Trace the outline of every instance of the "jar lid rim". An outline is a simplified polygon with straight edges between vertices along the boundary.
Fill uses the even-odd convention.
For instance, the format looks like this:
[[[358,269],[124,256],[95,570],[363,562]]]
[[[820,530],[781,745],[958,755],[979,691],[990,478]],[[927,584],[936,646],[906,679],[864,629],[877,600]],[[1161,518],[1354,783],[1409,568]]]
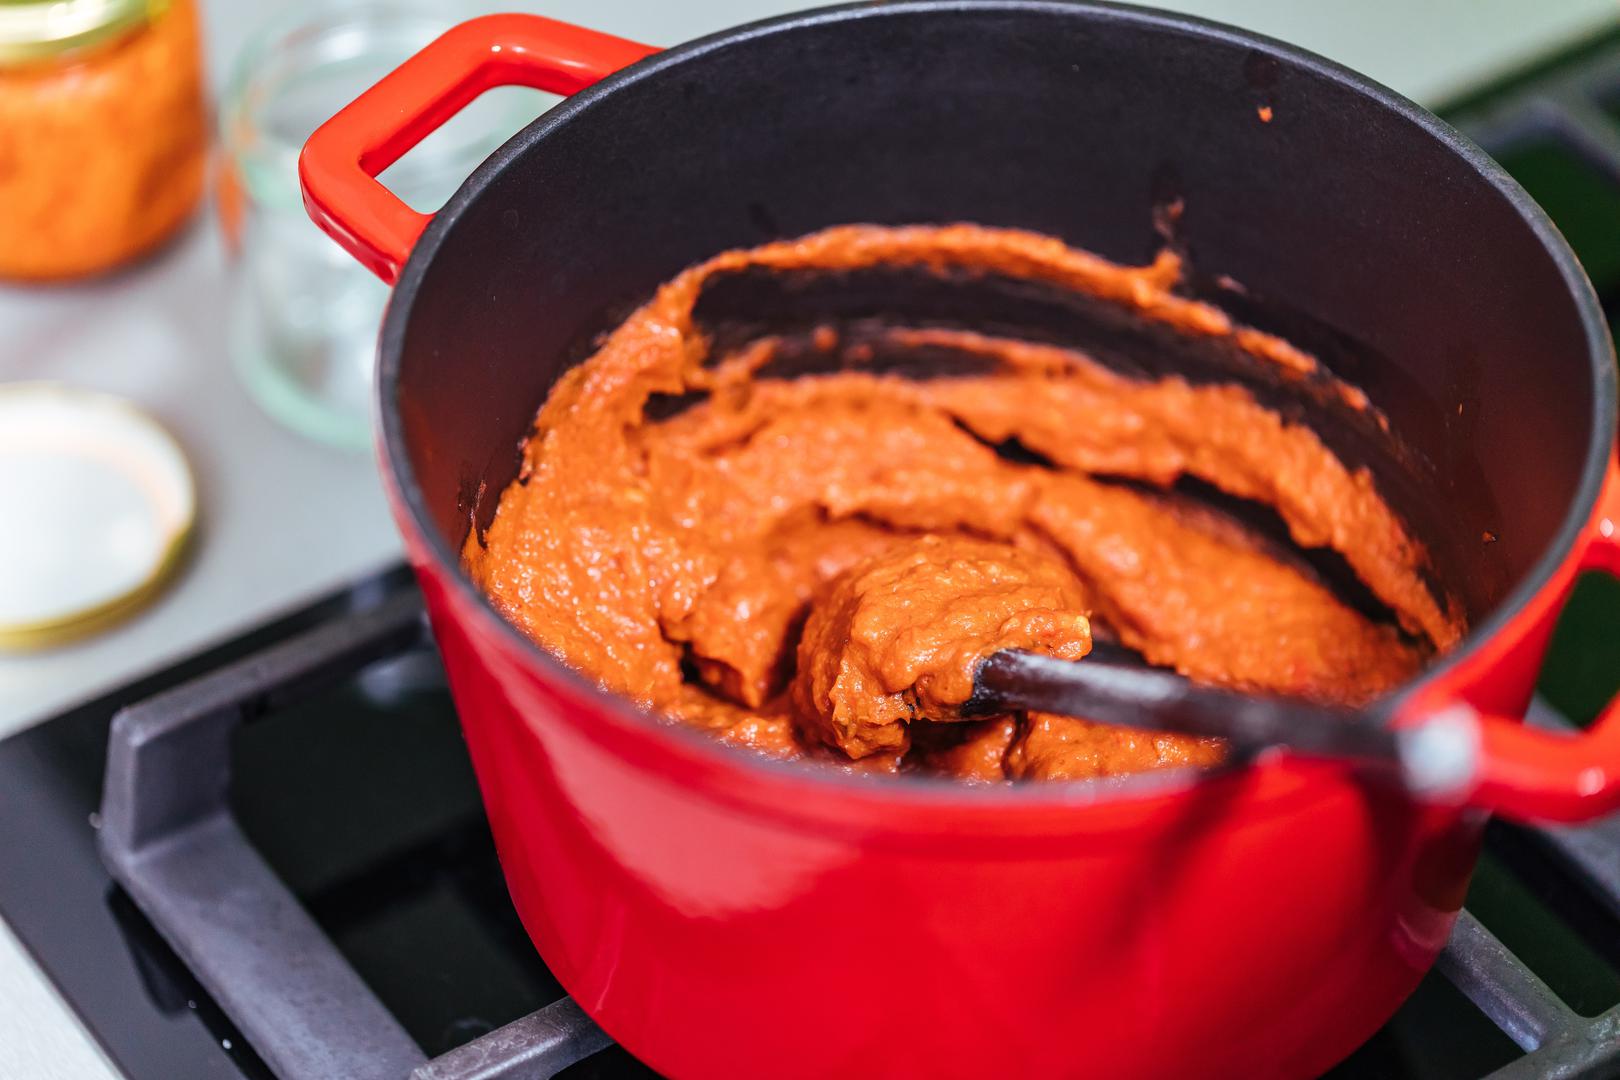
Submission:
[[[29,523],[29,528],[6,545],[7,557],[0,561],[0,652],[33,649],[80,638],[107,626],[155,598],[179,566],[194,531],[197,514],[197,487],[186,453],[165,427],[131,401],[91,389],[59,383],[24,381],[0,386],[0,472],[9,481],[0,487],[0,517]]]
[[[0,0],[0,64],[42,60],[102,41],[157,18],[168,8],[170,0]]]

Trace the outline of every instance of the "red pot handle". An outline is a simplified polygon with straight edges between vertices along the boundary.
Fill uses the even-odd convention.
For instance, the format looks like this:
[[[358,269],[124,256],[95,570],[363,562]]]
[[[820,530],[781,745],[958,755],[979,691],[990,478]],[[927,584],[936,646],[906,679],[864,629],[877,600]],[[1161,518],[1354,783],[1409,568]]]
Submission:
[[[502,14],[477,18],[457,25],[415,54],[316,130],[303,147],[298,168],[305,206],[312,219],[347,251],[390,285],[432,216],[414,211],[374,178],[485,90],[502,85],[524,85],[560,95],[572,94],[657,50],[652,47],[534,15]]]
[[[1541,821],[1583,821],[1620,808],[1620,697],[1612,698],[1588,729],[1575,735],[1530,728],[1515,719],[1491,716],[1481,717],[1478,784],[1469,801],[1513,818]],[[1588,528],[1577,566],[1578,570],[1599,570],[1620,578],[1620,471],[1612,461],[1598,511]]]

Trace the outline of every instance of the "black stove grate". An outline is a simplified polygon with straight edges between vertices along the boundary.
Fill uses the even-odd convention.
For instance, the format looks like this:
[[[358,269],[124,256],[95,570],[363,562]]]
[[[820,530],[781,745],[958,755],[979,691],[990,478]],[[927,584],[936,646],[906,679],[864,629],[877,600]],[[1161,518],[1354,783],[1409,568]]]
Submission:
[[[121,712],[112,724],[100,824],[101,850],[115,877],[274,1072],[287,1080],[317,1080],[342,1075],[358,1080],[511,1080],[552,1075],[606,1047],[610,1041],[567,996],[430,1060],[261,856],[235,819],[231,804],[233,736],[240,725],[258,719],[270,721],[312,693],[355,676],[377,662],[421,646],[424,618],[417,597],[404,592],[371,609],[339,619]]]

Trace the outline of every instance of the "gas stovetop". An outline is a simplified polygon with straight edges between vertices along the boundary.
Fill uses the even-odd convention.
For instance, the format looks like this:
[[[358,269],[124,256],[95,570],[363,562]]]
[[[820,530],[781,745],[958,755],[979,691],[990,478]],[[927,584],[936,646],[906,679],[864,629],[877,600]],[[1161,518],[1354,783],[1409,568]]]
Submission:
[[[134,1078],[297,1076],[453,1080],[652,1075],[586,1019],[538,959],[509,903],[449,696],[408,573],[397,569],[0,742],[0,912],[118,1066]],[[1530,830],[1493,822],[1459,925],[1435,970],[1384,1029],[1329,1075],[1338,1079],[1620,1076],[1620,817],[1585,829]],[[1614,319],[1620,304],[1620,35],[1459,103],[1449,114],[1520,178],[1566,232]],[[1595,577],[1582,583],[1557,632],[1536,708],[1540,723],[1587,722],[1620,680],[1620,585]]]
[[[289,1076],[458,1080],[548,1076],[578,1061],[569,1077],[651,1075],[615,1047],[576,1009],[536,955],[508,899],[437,655],[427,637],[418,595],[401,567],[0,743],[0,912],[120,1068],[136,1079]],[[108,875],[112,862],[128,889]]]
[[[136,1080],[181,1077],[331,1077],[454,1080],[651,1075],[604,1036],[566,996],[533,951],[508,901],[444,680],[408,573],[394,571],[0,744],[0,910],[117,1063]],[[1391,1022],[1332,1076],[1346,1078],[1613,1075],[1620,1057],[1620,819],[1594,828],[1540,832],[1493,824],[1466,910],[1438,967]]]

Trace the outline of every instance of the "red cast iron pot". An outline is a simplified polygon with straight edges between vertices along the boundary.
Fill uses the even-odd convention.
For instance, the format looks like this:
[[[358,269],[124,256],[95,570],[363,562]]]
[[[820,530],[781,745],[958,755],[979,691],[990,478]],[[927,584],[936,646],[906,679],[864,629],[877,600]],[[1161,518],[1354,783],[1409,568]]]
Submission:
[[[664,52],[532,16],[492,16],[452,29],[315,133],[301,161],[307,206],[325,230],[396,288],[380,341],[381,444],[394,507],[423,587],[517,910],[551,970],[607,1032],[655,1068],[675,1076],[975,1075],[1308,1076],[1339,1060],[1379,1026],[1418,982],[1444,942],[1465,891],[1487,812],[1542,819],[1588,818],[1620,803],[1620,726],[1611,707],[1586,734],[1565,738],[1519,725],[1555,615],[1581,569],[1617,570],[1613,353],[1589,284],[1548,220],[1486,156],[1425,111],[1325,60],[1236,30],[1156,12],[1081,3],[911,2],[829,9],[736,29]],[[1343,767],[1285,759],[1225,771],[986,790],[918,780],[860,780],[754,759],[643,715],[577,677],[504,623],[458,569],[458,547],[515,473],[519,441],[556,376],[660,280],[718,250],[844,222],[972,221],[1037,229],[1126,262],[1153,255],[1152,207],[1182,198],[1178,237],[1204,275],[1188,283],[1250,323],[1287,332],[1370,393],[1406,444],[1402,465],[1376,467],[1469,611],[1474,632],[1395,699],[1397,718],[1461,704],[1481,715],[1481,779],[1452,802],[1428,805]],[[432,218],[411,211],[372,178],[483,89],[510,82],[573,95],[499,150]],[[1068,338],[1104,357],[1117,341],[1080,318]],[[1347,458],[1374,458],[1350,434],[1332,433]]]

